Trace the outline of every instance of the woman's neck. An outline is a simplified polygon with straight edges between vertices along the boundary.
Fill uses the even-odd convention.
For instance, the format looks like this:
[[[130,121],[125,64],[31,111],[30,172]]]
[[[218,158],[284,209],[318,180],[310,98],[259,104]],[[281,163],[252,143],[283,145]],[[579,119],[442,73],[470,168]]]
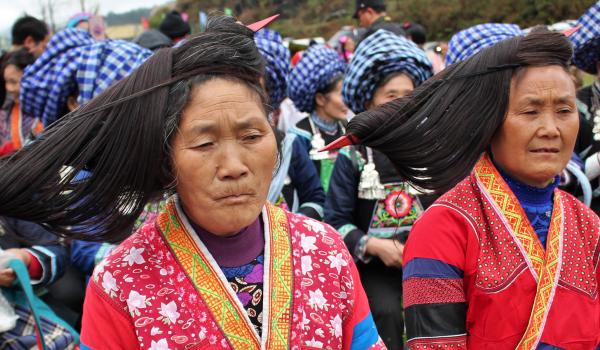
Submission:
[[[500,167],[496,165],[501,175],[517,198],[521,204],[532,205],[536,205],[552,203],[553,193],[560,183],[560,177],[558,176],[549,180],[543,184],[534,185],[526,183],[509,174]]]
[[[193,228],[198,237],[204,244],[215,260],[220,267],[238,267],[249,263],[263,252],[265,243],[263,224],[262,220],[260,216],[253,223],[236,234],[225,236],[216,235],[206,230],[199,225],[190,220],[188,215],[188,220]]]
[[[320,115],[316,110],[310,117],[315,125],[317,126],[317,128],[325,132],[330,134],[335,133],[338,131],[339,125],[338,121],[332,118],[325,118]]]
[[[332,124],[337,122],[337,120],[333,117],[327,114],[324,108],[318,107],[316,107],[315,111],[313,114],[315,115],[324,122],[327,123]]]

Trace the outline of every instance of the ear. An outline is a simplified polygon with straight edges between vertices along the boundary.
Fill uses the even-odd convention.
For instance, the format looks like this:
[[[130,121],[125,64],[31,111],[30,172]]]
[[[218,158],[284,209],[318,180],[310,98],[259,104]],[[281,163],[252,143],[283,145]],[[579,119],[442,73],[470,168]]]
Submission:
[[[315,100],[316,106],[321,107],[323,107],[325,104],[327,100],[326,96],[325,95],[321,93],[317,93],[315,96]]]
[[[373,99],[370,100],[365,102],[364,106],[365,110],[370,110],[373,106]]]
[[[67,108],[69,109],[69,113],[70,112],[78,108],[79,107],[79,103],[77,101],[77,97],[75,96],[69,96],[67,100]]]
[[[28,51],[32,51],[30,50],[35,47],[36,43],[32,36],[27,36],[24,41],[23,44],[23,45]]]

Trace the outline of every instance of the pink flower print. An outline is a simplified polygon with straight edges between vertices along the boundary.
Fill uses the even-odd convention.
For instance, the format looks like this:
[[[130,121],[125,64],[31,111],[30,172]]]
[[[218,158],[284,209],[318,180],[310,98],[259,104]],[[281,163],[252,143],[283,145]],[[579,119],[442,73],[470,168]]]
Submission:
[[[301,234],[301,242],[300,244],[304,252],[307,253],[311,251],[316,250],[317,248],[315,244],[316,240],[316,237],[311,236],[307,236],[303,234]]]
[[[332,256],[333,255],[328,256],[328,260],[330,261],[330,266],[332,269],[336,269],[338,274],[342,273],[341,272],[341,268],[347,266],[348,266],[348,262],[343,258],[341,253],[336,254],[338,255]]]
[[[339,315],[336,315],[334,319],[330,320],[330,331],[336,338],[341,337],[342,333],[342,320]]]
[[[314,336],[311,340],[305,342],[306,346],[320,349],[323,348],[323,343],[319,341],[315,340]]]
[[[385,207],[386,211],[394,218],[401,218],[409,214],[412,208],[412,204],[413,200],[408,194],[402,191],[393,191],[384,199]]]
[[[129,310],[132,314],[139,314],[139,313],[138,309],[141,309],[146,308],[146,298],[145,296],[140,294],[136,291],[131,291],[128,296],[127,303]]]
[[[168,323],[175,323],[179,317],[181,315],[180,314],[177,310],[177,306],[174,301],[171,301],[171,302],[167,304],[161,303],[161,309],[159,313],[164,317],[165,317],[165,321],[168,320],[167,324]]]
[[[209,343],[213,345],[216,344],[217,340],[217,336],[215,335],[210,335],[209,338]]]
[[[123,261],[127,262],[130,267],[134,264],[142,264],[146,261],[145,260],[141,253],[144,252],[144,248],[139,248],[132,247],[129,251],[123,258]]]
[[[150,333],[153,336],[160,334],[162,334],[162,331],[157,327],[152,327]]]
[[[318,221],[311,219],[307,219],[303,222],[305,223],[305,227],[316,233],[322,233],[326,231],[325,229],[325,225],[322,223]]]
[[[206,339],[207,331],[208,330],[204,327],[201,327],[200,331],[198,335],[200,340],[202,340]]]
[[[153,339],[151,342],[151,345],[149,350],[170,350],[166,339],[162,339],[157,342],[156,343]]]
[[[327,301],[324,296],[321,290],[317,289],[316,291],[309,291],[309,300],[308,302],[312,309],[323,309],[327,307]]]
[[[312,260],[311,256],[307,255],[301,257],[301,266],[302,274],[305,275],[312,271],[313,269],[312,264]]]
[[[104,273],[103,277],[102,286],[106,294],[110,296],[113,291],[117,291],[118,290],[116,282],[116,280],[113,276],[111,272],[107,271],[109,272]]]

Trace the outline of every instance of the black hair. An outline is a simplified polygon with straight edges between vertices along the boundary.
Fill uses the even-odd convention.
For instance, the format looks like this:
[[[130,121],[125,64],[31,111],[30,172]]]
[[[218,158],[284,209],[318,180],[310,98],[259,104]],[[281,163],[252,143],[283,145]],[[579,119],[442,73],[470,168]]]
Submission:
[[[239,81],[256,92],[267,113],[266,97],[258,79],[263,73],[263,60],[253,40],[253,32],[230,17],[212,17],[205,32],[192,38],[177,48],[160,49],[128,77],[114,84],[98,96],[49,127],[39,139],[9,157],[0,160],[0,215],[41,223],[51,231],[64,236],[94,240],[118,241],[127,236],[135,220],[148,202],[159,199],[172,188],[175,179],[171,167],[170,145],[191,92],[198,84],[216,77]],[[82,170],[90,170],[89,177],[74,181],[74,177]],[[73,169],[59,178],[58,174],[65,164]]]
[[[426,38],[426,32],[425,28],[421,25],[417,23],[406,23],[403,27],[406,32],[407,36],[416,44],[418,45],[422,45],[426,43],[427,39]]]
[[[381,3],[383,4],[377,4],[369,5],[368,7],[372,8],[376,13],[381,13],[386,12],[386,7],[385,3]]]
[[[357,137],[361,143],[384,153],[392,162],[399,173],[416,187],[441,193],[451,188],[468,175],[478,160],[488,147],[494,134],[503,123],[507,110],[512,76],[525,67],[555,65],[566,68],[572,53],[571,44],[563,34],[537,30],[526,36],[508,39],[486,49],[466,60],[450,66],[418,87],[409,95],[359,114],[350,121],[346,133]]]
[[[345,74],[342,73],[335,75],[325,86],[319,89],[318,89],[316,93],[319,93],[325,95],[333,91],[336,87],[338,83],[344,79],[344,75]]]
[[[27,37],[31,37],[35,42],[39,42],[45,39],[49,33],[47,25],[42,21],[34,17],[30,16],[25,16],[20,18],[13,24],[12,31],[12,45],[23,45]]]
[[[30,53],[24,48],[19,49],[19,50],[12,52],[8,54],[6,59],[2,66],[3,71],[8,65],[12,65],[16,66],[19,70],[24,71],[26,67],[32,64],[35,60],[34,56]]]

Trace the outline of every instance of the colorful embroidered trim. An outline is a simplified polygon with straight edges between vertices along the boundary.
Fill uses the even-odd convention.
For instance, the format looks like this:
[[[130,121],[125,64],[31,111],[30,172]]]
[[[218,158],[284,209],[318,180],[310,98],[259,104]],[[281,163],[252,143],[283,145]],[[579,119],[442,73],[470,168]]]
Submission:
[[[478,180],[484,187],[486,191],[500,209],[501,213],[505,218],[524,249],[528,259],[529,259],[533,268],[534,278],[537,280],[541,274],[544,263],[544,248],[539,241],[535,232],[530,224],[524,211],[520,205],[516,197],[509,188],[487,155],[482,157],[475,167],[475,173]]]
[[[542,333],[558,282],[562,258],[562,249],[563,209],[560,192],[554,191],[554,207],[548,235],[548,244],[545,252],[517,199],[503,179],[486,154],[475,167],[475,173],[479,182],[483,185],[485,189],[499,208],[524,249],[539,279],[535,298],[527,328],[517,348],[519,350],[532,350],[536,348]]]
[[[558,283],[562,261],[563,215],[563,211],[559,193],[555,191],[554,207],[552,220],[550,224],[549,237],[545,258],[546,262],[540,278],[530,318],[527,329],[524,335],[516,349],[522,350],[536,349],[541,337],[544,326]]]
[[[238,298],[228,291],[214,269],[219,267],[214,267],[196,244],[185,228],[177,212],[175,201],[172,197],[168,202],[165,211],[160,214],[157,220],[159,227],[177,259],[196,288],[229,342],[235,350],[250,349],[260,349],[260,342],[253,328],[242,314],[246,311],[239,308],[239,304],[234,298]]]
[[[267,203],[267,212],[270,229],[271,234],[269,238],[270,244],[269,257],[269,282],[268,286],[270,295],[269,308],[268,333],[262,335],[268,337],[265,342],[266,346],[265,348],[271,350],[285,350],[290,348],[289,342],[291,329],[292,317],[293,277],[292,250],[286,211]]]

